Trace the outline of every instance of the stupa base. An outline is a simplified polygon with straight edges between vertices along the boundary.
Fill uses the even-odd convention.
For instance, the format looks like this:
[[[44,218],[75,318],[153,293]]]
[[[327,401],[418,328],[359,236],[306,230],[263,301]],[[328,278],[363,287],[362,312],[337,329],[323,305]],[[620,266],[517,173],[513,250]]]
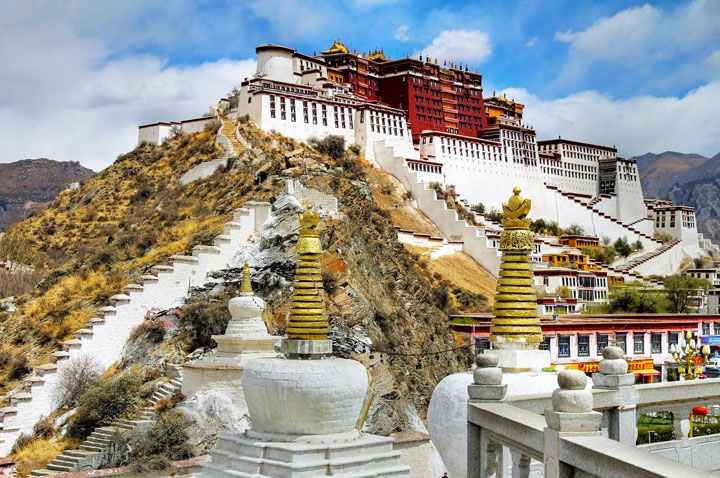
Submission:
[[[300,478],[324,476],[363,478],[363,477],[406,478],[410,477],[410,467],[402,464],[400,460],[401,452],[393,450],[393,438],[357,433],[350,441],[337,440],[337,434],[312,436],[313,442],[295,441],[283,442],[262,440],[263,434],[255,434],[256,438],[252,438],[253,434],[250,430],[243,435],[220,435],[217,447],[211,451],[211,462],[204,465],[202,477],[207,478]]]
[[[242,389],[242,377],[246,363],[255,359],[262,358],[275,357],[276,353],[271,351],[252,353],[243,353],[217,352],[207,355],[201,360],[183,364],[183,380],[182,393],[187,397],[204,390],[212,390],[230,397],[235,406],[246,411],[247,407]]]
[[[533,371],[540,371],[551,366],[551,356],[549,351],[543,350],[521,349],[511,349],[504,348],[487,350],[483,354],[498,356],[499,360],[498,366],[503,369],[503,373],[513,373]]]

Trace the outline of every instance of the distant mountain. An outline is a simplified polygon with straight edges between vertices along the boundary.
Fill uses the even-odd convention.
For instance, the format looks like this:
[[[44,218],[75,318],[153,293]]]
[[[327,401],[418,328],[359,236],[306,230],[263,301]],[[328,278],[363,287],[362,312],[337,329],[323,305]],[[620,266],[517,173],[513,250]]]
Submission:
[[[74,161],[61,162],[43,158],[39,159],[27,159],[9,163],[0,163],[0,231],[21,220],[32,210],[52,202],[58,194],[75,182],[79,182],[92,176],[96,173]]]
[[[677,204],[695,207],[699,231],[716,243],[720,243],[720,153],[710,158],[695,154],[687,154],[669,151],[659,154],[649,153],[636,157],[638,164],[643,191],[646,198],[668,199]]]
[[[710,159],[697,154],[686,154],[670,151],[659,154],[649,153],[636,157],[638,164],[644,194],[646,198],[655,198],[664,197],[673,185],[679,182],[687,182],[701,178],[697,174],[698,170],[707,164]]]

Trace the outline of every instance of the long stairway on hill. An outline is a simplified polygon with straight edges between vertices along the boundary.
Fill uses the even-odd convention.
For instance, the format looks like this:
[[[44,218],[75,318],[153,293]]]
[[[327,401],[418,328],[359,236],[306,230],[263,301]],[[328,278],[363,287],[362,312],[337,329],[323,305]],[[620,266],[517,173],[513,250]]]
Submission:
[[[145,321],[146,313],[151,309],[163,310],[179,305],[187,295],[190,287],[203,284],[210,272],[226,268],[236,253],[246,247],[259,232],[268,215],[271,207],[269,203],[247,202],[243,207],[234,211],[232,221],[225,224],[223,234],[216,236],[211,246],[205,245],[195,246],[191,256],[183,255],[170,256],[168,264],[160,264],[152,267],[149,274],[142,275],[136,283],[126,285],[121,292],[111,297],[108,305],[100,309],[97,316],[87,321],[84,327],[74,332],[75,337],[62,343],[62,349],[51,354],[51,362],[36,367],[31,375],[24,380],[22,389],[5,396],[10,405],[0,410],[0,456],[7,456],[20,434],[32,434],[34,425],[40,418],[49,416],[56,408],[53,394],[59,371],[68,364],[83,356],[92,356],[103,369],[117,361],[133,329]]]
[[[138,419],[123,419],[117,420],[107,426],[100,427],[94,430],[77,450],[67,450],[57,456],[43,469],[33,470],[29,476],[43,476],[69,472],[91,470],[96,469],[112,460],[112,456],[115,451],[113,445],[119,435],[135,432],[147,431],[156,421],[155,407],[163,400],[170,400],[175,393],[179,393],[182,387],[182,376],[165,382],[161,382],[149,400],[150,405],[142,408]]]

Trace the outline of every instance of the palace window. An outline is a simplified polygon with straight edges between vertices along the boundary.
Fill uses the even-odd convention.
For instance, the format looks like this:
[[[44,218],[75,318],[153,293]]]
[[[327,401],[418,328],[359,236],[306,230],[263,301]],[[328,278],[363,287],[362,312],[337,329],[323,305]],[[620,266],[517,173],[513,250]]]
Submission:
[[[702,335],[708,336],[709,334],[710,336],[710,323],[708,322],[703,322],[702,325]]]
[[[634,353],[637,354],[644,354],[644,334],[642,333],[634,333]]]
[[[602,355],[603,350],[608,346],[608,341],[609,337],[608,334],[598,334],[597,337],[597,354],[598,356]]]
[[[558,357],[570,357],[570,336],[558,336]]]
[[[549,336],[544,336],[542,341],[539,345],[539,350],[545,350],[549,351],[550,349],[550,343],[551,337]]]
[[[662,335],[663,334],[657,333],[653,333],[651,336],[651,353],[661,353]]]
[[[578,335],[578,356],[589,356],[590,339],[590,335]]]
[[[627,335],[625,334],[617,334],[615,338],[616,342],[616,346],[617,346],[622,349],[624,353],[627,353]]]

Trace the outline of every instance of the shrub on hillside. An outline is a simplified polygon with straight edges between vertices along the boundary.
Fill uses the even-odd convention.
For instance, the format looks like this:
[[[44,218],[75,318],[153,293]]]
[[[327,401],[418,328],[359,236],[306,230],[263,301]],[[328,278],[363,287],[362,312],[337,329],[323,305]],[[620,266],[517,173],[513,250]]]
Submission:
[[[183,307],[183,316],[182,318],[184,326],[183,331],[184,339],[190,342],[196,347],[204,347],[213,346],[214,342],[211,336],[217,334],[223,334],[231,317],[227,307],[229,299],[227,295],[216,298],[211,297],[206,294],[202,294],[195,297]]]
[[[134,411],[139,402],[139,391],[141,378],[137,373],[128,372],[111,378],[102,379],[91,385],[77,400],[78,405],[77,411],[67,429],[67,436],[82,439],[87,437],[96,427],[108,425],[114,421],[123,417]]]
[[[89,355],[84,355],[73,360],[60,369],[54,391],[54,397],[55,403],[59,406],[67,405],[74,406],[84,391],[100,377],[102,369],[98,363]]]
[[[179,413],[166,413],[161,415],[156,423],[147,433],[133,437],[130,441],[130,450],[129,465],[134,472],[139,474],[170,469],[171,461],[187,459],[194,456],[194,450],[189,441],[190,437],[187,431],[188,423],[187,419]]]
[[[344,137],[336,135],[330,135],[322,139],[312,138],[308,141],[308,144],[319,152],[327,155],[334,159],[342,159],[345,155],[345,141]]]

